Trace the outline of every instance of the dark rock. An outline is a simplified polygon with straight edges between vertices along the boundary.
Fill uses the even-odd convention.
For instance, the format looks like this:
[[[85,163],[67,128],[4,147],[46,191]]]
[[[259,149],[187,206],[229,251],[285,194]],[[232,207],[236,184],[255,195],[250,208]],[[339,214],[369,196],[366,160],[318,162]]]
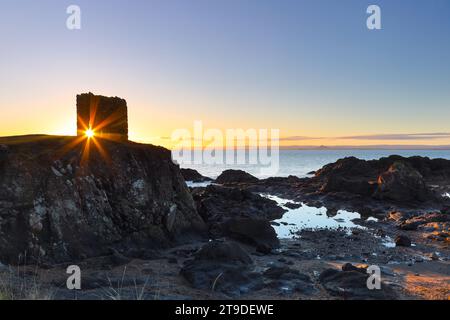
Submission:
[[[203,182],[212,181],[213,179],[206,177],[202,175],[197,171],[193,169],[183,168],[180,169],[180,170],[183,177],[185,181],[199,182]]]
[[[269,245],[265,244],[258,244],[256,247],[256,252],[261,254],[263,255],[267,255],[272,253],[272,249]]]
[[[264,272],[263,275],[268,278],[272,279],[291,280],[298,279],[296,280],[301,280],[305,282],[312,282],[311,278],[307,275],[305,275],[301,273],[297,270],[287,267],[282,266],[284,267],[273,266],[275,267],[271,267]]]
[[[430,223],[449,222],[450,222],[450,215],[439,213],[429,213],[427,214],[413,217],[406,220],[402,223],[399,226],[400,229],[405,230],[417,230],[419,226]]]
[[[119,142],[97,139],[102,151],[91,142],[89,156],[85,152],[86,142],[73,137],[32,136],[28,137],[1,138],[0,142],[8,145],[8,153],[1,152],[2,169],[0,173],[0,260],[10,263],[23,263],[26,256],[26,263],[64,262],[80,260],[91,257],[108,255],[111,247],[118,250],[159,249],[198,235],[205,229],[204,222],[198,214],[193,200],[177,166],[171,162],[171,152],[164,148],[128,142]]]
[[[248,254],[241,246],[234,242],[229,241],[225,242],[219,241],[211,241],[203,246],[195,255],[195,259],[198,261],[212,261],[230,263],[235,263],[239,264],[248,265],[252,264],[253,262],[251,258]]]
[[[195,259],[186,261],[180,273],[194,288],[221,292],[231,296],[239,296],[246,293],[251,290],[257,290],[263,288],[263,283],[261,275],[253,271],[252,259],[238,244],[231,242],[212,241],[204,246],[195,256]]]
[[[289,202],[285,204],[284,205],[284,206],[290,209],[297,209],[301,207],[303,205],[300,203]]]
[[[173,264],[177,264],[178,262],[178,260],[177,259],[173,257],[170,257],[167,259],[168,263]]]
[[[404,235],[399,235],[395,238],[395,242],[396,246],[410,247],[411,246],[411,242],[410,238]]]
[[[370,196],[375,190],[374,185],[370,183],[370,173],[374,171],[367,162],[363,160],[360,160],[354,157],[350,157],[341,159],[334,163],[325,166],[316,172],[315,180],[322,180],[320,191],[325,193],[332,192],[346,192],[361,195]]]
[[[369,196],[376,190],[376,186],[368,181],[360,180],[360,178],[353,178],[353,179],[333,174],[327,177],[322,186],[320,191],[324,193],[335,192],[345,192],[358,195]]]
[[[193,196],[197,206],[197,210],[207,224],[212,238],[219,238],[232,233],[239,237],[243,228],[249,230],[253,228],[247,239],[255,245],[267,243],[258,241],[260,236],[255,228],[259,227],[263,228],[260,233],[265,238],[273,238],[274,233],[269,221],[281,218],[285,210],[278,206],[276,202],[260,196],[249,191],[234,188],[211,185],[205,188],[200,188],[194,189]],[[246,218],[244,225],[235,227],[235,219]],[[268,247],[273,248],[272,240]],[[265,222],[257,220],[267,220]]]
[[[404,212],[397,211],[393,211],[389,213],[388,212],[387,218],[388,220],[392,220],[396,222],[398,222],[405,221],[407,218],[408,220],[409,215],[404,213]]]
[[[223,184],[244,183],[254,183],[259,181],[259,179],[252,175],[244,171],[240,170],[235,170],[229,169],[231,170],[227,170],[223,171],[215,181],[216,183]]]
[[[394,291],[386,284],[382,282],[380,291],[376,289],[370,290],[367,286],[367,280],[370,275],[355,271],[340,271],[332,269],[327,269],[319,275],[319,280],[323,286],[330,294],[341,297],[345,299],[354,299],[359,300],[374,299],[379,300],[396,299],[397,297]]]
[[[351,264],[352,263],[347,263],[342,266],[342,271],[354,271],[359,272],[365,274],[367,274],[367,268],[359,267],[357,267]]]
[[[414,201],[418,201],[423,202],[429,200],[435,199],[434,195],[429,188],[428,188],[422,175],[410,165],[404,162],[395,162],[388,170],[380,175],[378,179],[378,187],[374,195],[374,198],[392,200],[401,202]]]
[[[433,159],[418,157],[405,158],[398,156],[392,156],[376,160],[365,161],[352,157],[341,159],[333,163],[328,164],[316,172],[314,177],[291,184],[290,191],[286,186],[286,180],[277,187],[282,192],[299,193],[312,195],[320,193],[332,196],[334,200],[353,202],[362,198],[384,200],[410,205],[410,203],[432,201],[439,203],[444,201],[443,197],[439,196],[432,190],[445,186],[450,179],[450,161],[442,159]],[[315,198],[307,197],[304,202],[313,202]],[[329,198],[321,198],[329,202]],[[271,185],[272,190],[277,188]]]
[[[282,266],[273,266],[266,270],[263,274],[266,278],[274,280],[268,283],[268,287],[280,289],[278,290],[283,291],[288,291],[286,293],[290,293],[294,291],[300,292],[306,294],[311,293],[314,289],[311,278],[307,275],[301,273],[297,270],[288,267]]]
[[[253,245],[260,249],[265,248],[263,251],[270,250],[279,247],[280,244],[275,231],[268,220],[245,218],[231,218],[222,224],[222,229],[224,235],[239,241]]]

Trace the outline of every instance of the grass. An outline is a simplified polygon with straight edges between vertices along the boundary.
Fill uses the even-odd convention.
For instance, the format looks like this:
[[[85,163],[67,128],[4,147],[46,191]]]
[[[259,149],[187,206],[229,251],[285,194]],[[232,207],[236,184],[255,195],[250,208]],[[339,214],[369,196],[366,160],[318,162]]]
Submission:
[[[110,300],[131,300],[129,295],[125,296],[124,290],[123,286],[126,272],[128,268],[125,266],[122,274],[121,281],[115,285],[108,277],[109,283],[109,287],[105,291],[105,297]],[[147,287],[149,278],[147,278],[145,283],[139,288],[135,280],[134,287],[134,295],[133,300],[145,300],[145,291]]]
[[[4,271],[0,271],[0,300],[48,300],[52,299],[52,292],[44,287],[36,271],[32,276],[27,276],[24,269],[22,271],[19,265],[16,269],[10,267]]]

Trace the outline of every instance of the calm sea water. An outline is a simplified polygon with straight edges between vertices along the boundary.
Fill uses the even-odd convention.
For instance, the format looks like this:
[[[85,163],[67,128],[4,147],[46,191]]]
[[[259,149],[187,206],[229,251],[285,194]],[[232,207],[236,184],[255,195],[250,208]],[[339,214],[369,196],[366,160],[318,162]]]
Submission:
[[[274,176],[285,176],[294,175],[300,177],[306,177],[308,172],[314,171],[329,163],[334,162],[341,158],[352,156],[362,159],[368,160],[377,159],[395,154],[407,157],[414,156],[422,156],[432,158],[439,158],[450,159],[450,150],[359,150],[280,150],[280,163],[278,173]],[[261,166],[255,165],[196,165],[192,164],[190,165],[181,165],[181,167],[195,169],[204,175],[212,178],[216,178],[223,171],[227,169],[240,169],[248,172],[260,178],[266,177],[260,174]]]

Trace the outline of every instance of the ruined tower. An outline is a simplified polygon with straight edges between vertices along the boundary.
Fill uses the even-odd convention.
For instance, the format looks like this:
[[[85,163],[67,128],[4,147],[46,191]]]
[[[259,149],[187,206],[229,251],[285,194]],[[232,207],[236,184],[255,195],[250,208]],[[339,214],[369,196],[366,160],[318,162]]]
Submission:
[[[108,97],[92,94],[94,93],[86,93],[84,94],[77,95],[77,135],[85,135],[87,130],[93,130],[96,137],[102,137],[117,140],[128,140],[128,130],[127,107],[126,100],[116,97]]]

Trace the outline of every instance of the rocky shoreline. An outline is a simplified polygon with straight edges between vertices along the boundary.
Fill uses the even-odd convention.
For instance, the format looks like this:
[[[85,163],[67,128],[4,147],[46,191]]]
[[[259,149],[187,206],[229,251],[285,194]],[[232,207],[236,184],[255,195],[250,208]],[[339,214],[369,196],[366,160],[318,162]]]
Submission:
[[[0,139],[0,262],[0,284],[0,298],[77,299],[448,299],[450,295],[450,198],[443,196],[450,191],[450,161],[439,159],[390,157],[372,161],[346,158],[325,166],[310,178],[282,177],[259,179],[239,170],[227,170],[215,180],[203,176],[194,170],[180,169],[170,161],[170,153],[163,148],[129,143],[104,143],[110,160],[108,167],[100,154],[91,153],[89,166],[80,164],[82,150],[74,148],[55,159],[55,153],[69,143],[70,138],[48,138],[26,143]],[[303,205],[324,209],[328,218],[333,219],[342,210],[357,212],[360,218],[351,220],[358,228],[301,228],[293,231],[290,237],[279,237],[274,227],[289,211],[293,214]],[[73,291],[66,289],[66,269],[69,264],[78,264],[82,270],[82,290]],[[368,290],[366,283],[368,275],[365,269],[374,264],[381,269],[382,290]],[[185,181],[210,184],[202,187],[187,187]],[[282,205],[263,195],[275,196],[284,199]],[[16,258],[25,252],[31,253],[27,260]]]

